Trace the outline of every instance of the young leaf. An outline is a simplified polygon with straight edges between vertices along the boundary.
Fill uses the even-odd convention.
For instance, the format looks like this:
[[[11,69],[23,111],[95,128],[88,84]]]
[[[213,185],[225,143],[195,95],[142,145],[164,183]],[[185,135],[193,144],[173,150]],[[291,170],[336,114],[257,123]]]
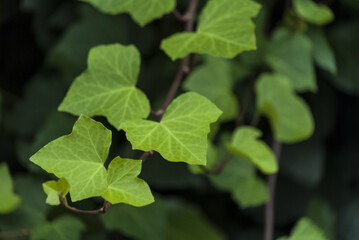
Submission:
[[[155,19],[160,18],[165,14],[170,13],[174,9],[176,4],[175,0],[124,0],[120,1],[106,0],[80,0],[82,1],[90,3],[105,13],[114,14],[129,13],[134,20],[141,26],[143,26]]]
[[[81,232],[85,230],[85,225],[79,220],[72,216],[66,215],[58,218],[51,222],[46,223],[38,226],[31,231],[31,235],[30,240],[41,240],[45,239],[58,240],[64,240],[66,239],[77,240],[81,239]]]
[[[244,126],[239,128],[234,132],[231,143],[228,146],[229,150],[233,153],[238,155],[250,161],[259,168],[262,172],[266,174],[270,174],[274,173],[278,171],[278,166],[277,161],[273,153],[269,147],[262,141],[257,139],[263,135],[261,131],[253,127]]]
[[[170,104],[162,118],[161,122],[157,122],[146,120],[127,121],[123,124],[123,128],[126,133],[127,139],[131,142],[133,149],[137,149],[145,151],[154,150],[160,153],[166,160],[176,162],[185,162],[191,164],[206,165],[207,139],[207,135],[210,131],[209,124],[215,122],[222,113],[214,104],[204,97],[193,92],[183,94],[177,98]]]
[[[7,165],[4,163],[0,165],[0,214],[5,214],[14,211],[19,205],[21,201],[20,197],[16,194],[14,193],[12,180]]]
[[[56,206],[60,204],[60,198],[64,198],[68,193],[70,189],[70,185],[69,184],[65,178],[62,178],[57,181],[48,181],[42,184],[44,192],[48,195],[47,196],[46,202],[47,204]]]
[[[315,2],[311,0],[294,0],[293,2],[296,13],[307,21],[314,24],[319,25],[321,26],[329,23],[334,20],[334,15],[330,8],[322,4],[318,4]]]
[[[292,143],[304,140],[310,137],[314,130],[314,122],[309,108],[303,100],[295,94],[293,87],[290,80],[284,76],[277,74],[262,74],[256,85],[257,105],[257,110],[268,118],[275,136],[280,141],[286,143]]]
[[[105,116],[112,125],[119,130],[122,128],[122,123],[127,120],[146,118],[150,111],[149,101],[143,92],[135,87],[140,67],[140,56],[138,50],[133,46],[123,46],[118,44],[99,46],[91,49],[88,58],[88,70],[84,72],[77,78],[71,86],[65,98],[59,107],[59,111],[65,111],[77,115],[84,114],[89,116],[100,115]]]
[[[47,172],[55,174],[57,177],[66,179],[70,185],[70,192],[72,201],[77,201],[91,197],[98,196],[100,191],[107,187],[106,177],[107,173],[104,164],[107,158],[112,136],[111,131],[107,129],[101,124],[83,115],[81,115],[74,125],[72,133],[68,135],[59,138],[49,143],[32,156],[29,160],[41,167]]]
[[[238,104],[235,96],[232,91],[234,83],[234,78],[232,74],[232,67],[231,63],[225,60],[217,58],[208,57],[204,65],[196,68],[193,73],[191,73],[184,83],[184,88],[189,91],[194,91],[206,97],[217,105],[217,107],[223,111],[223,115],[221,116],[220,120],[225,121],[232,120],[237,114],[238,108]]]
[[[256,16],[261,6],[252,0],[209,0],[202,12],[199,21],[197,31],[193,33],[178,33],[162,41],[161,47],[172,60],[182,58],[191,53],[209,54],[215,56],[231,58],[246,50],[252,50],[256,49],[255,36],[254,30],[255,26],[251,19]]]
[[[279,239],[298,240],[323,240],[327,240],[327,239],[321,229],[316,226],[309,218],[304,217],[298,221],[296,225],[292,231],[291,236],[287,238],[283,237]]]
[[[130,204],[138,207],[147,205],[155,201],[154,200],[150,188],[144,180],[137,178],[141,171],[142,164],[142,160],[122,159],[118,157],[112,160],[108,168],[108,174],[107,178],[108,184],[107,188],[101,191],[101,196],[105,199],[113,204],[120,203],[125,203]]]
[[[311,91],[315,92],[317,89],[316,80],[312,55],[312,50],[313,52],[311,41],[303,34],[299,33],[291,34],[288,29],[281,28],[275,32],[271,41],[268,45],[266,59],[267,63],[277,72],[288,77],[292,81],[294,86],[297,91]]]

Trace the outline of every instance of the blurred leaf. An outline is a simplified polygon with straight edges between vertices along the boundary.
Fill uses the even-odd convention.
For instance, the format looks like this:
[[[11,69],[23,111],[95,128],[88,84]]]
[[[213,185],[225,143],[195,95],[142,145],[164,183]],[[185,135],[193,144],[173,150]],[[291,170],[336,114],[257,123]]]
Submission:
[[[18,195],[14,193],[12,179],[8,168],[6,164],[2,163],[1,165],[0,163],[0,214],[4,214],[9,213],[15,210],[19,205],[21,201],[21,199]]]
[[[328,202],[320,198],[314,197],[310,202],[308,208],[308,217],[316,223],[318,227],[322,229],[329,240],[335,240],[336,238],[336,217],[334,211],[331,207]]]
[[[146,120],[128,121],[123,124],[123,128],[126,133],[126,137],[132,143],[132,148],[147,151],[154,150],[160,153],[166,160],[174,162],[185,162],[189,164],[202,165],[206,165],[207,139],[207,135],[210,131],[209,124],[215,122],[222,113],[213,103],[206,98],[194,92],[189,92],[181,95],[171,102],[163,116],[161,122],[157,122]]]
[[[25,95],[22,100],[19,101],[11,112],[7,114],[6,119],[4,119],[6,129],[18,134],[27,136],[35,134],[45,121],[45,120],[52,112],[52,110],[56,108],[64,95],[65,90],[59,81],[52,76],[48,76],[43,74],[34,77],[25,88]]]
[[[344,206],[343,207],[339,220],[339,231],[338,238],[341,240],[348,240],[359,239],[359,202],[356,200],[349,203]]]
[[[232,63],[228,61],[219,58],[207,57],[205,63],[194,70],[188,77],[182,86],[188,91],[194,91],[206,97],[210,100],[217,105],[217,107],[223,111],[223,114],[219,120],[226,121],[234,119],[237,114],[238,110],[238,104],[235,96],[232,91],[234,83],[234,78],[232,69],[234,69]]]
[[[258,111],[269,119],[275,137],[280,141],[284,143],[292,143],[304,140],[310,137],[314,130],[314,122],[309,108],[303,100],[295,94],[293,87],[290,81],[287,77],[277,74],[262,74],[258,80],[256,85],[257,103],[257,107]]]
[[[209,0],[201,13],[198,23],[197,31],[193,33],[177,33],[163,40],[161,44],[161,49],[173,60],[179,59],[184,57],[191,53],[209,54],[213,56],[228,58],[232,58],[244,51],[249,50],[255,50],[256,48],[254,29],[254,25],[251,18],[256,16],[261,6],[252,0],[223,0],[219,1],[213,0]]]
[[[313,52],[311,41],[306,35],[299,33],[292,34],[289,30],[280,27],[274,34],[270,43],[268,44],[267,49],[266,62],[272,67],[274,71],[288,77],[292,82],[295,89],[300,92],[307,91],[317,92],[317,87],[312,56]]]
[[[208,140],[207,147],[207,163],[205,167],[206,169],[211,170],[215,165],[217,161],[217,151],[213,144],[209,141]],[[201,167],[202,166],[192,165],[188,165],[189,170],[194,174],[203,174],[205,173]]]
[[[317,4],[317,3],[311,0],[294,0],[293,5],[294,3],[294,8],[297,13],[307,21],[314,24],[319,25],[324,25],[329,23],[334,20],[334,15],[330,8],[325,5],[321,4]]]
[[[144,26],[155,19],[160,18],[165,14],[169,13],[175,8],[176,2],[175,0],[131,0],[123,1],[101,0],[80,0],[82,1],[90,3],[105,13],[114,14],[129,13],[134,20],[141,26]]]
[[[219,230],[214,226],[203,216],[199,210],[188,204],[173,201],[168,203],[168,227],[166,230],[166,240],[197,240],[201,239],[212,240],[220,240],[225,238]]]
[[[244,126],[237,128],[233,134],[231,143],[227,145],[229,150],[233,153],[238,155],[245,159],[250,161],[264,173],[269,175],[278,171],[278,166],[277,161],[271,149],[263,141],[258,139],[262,136],[262,132],[258,129],[248,126]]]
[[[322,179],[324,168],[325,149],[319,140],[312,140],[306,141],[298,144],[290,145],[284,145],[281,156],[281,169],[284,174],[296,181],[308,187],[316,187]]]
[[[79,11],[80,19],[68,27],[57,43],[49,53],[49,63],[58,67],[70,82],[77,75],[86,68],[86,61],[89,50],[93,47],[102,44],[108,44],[116,42],[127,43],[128,41],[128,37],[126,33],[127,28],[122,18],[118,17],[110,16],[100,13],[93,8],[85,5],[81,5]]]
[[[75,79],[62,103],[57,110],[68,112],[78,116],[82,114],[90,116],[94,116],[98,115],[105,116],[112,125],[119,130],[122,128],[122,124],[128,120],[135,120],[147,117],[150,111],[149,101],[144,93],[135,87],[140,69],[140,54],[134,45],[127,46],[116,44],[100,46],[91,49],[88,58],[88,69]]]
[[[326,37],[323,32],[319,29],[311,29],[308,33],[308,35],[312,42],[313,46],[314,55],[314,59],[319,66],[325,70],[326,70],[334,75],[337,73],[337,65],[333,50],[332,49]]]
[[[47,195],[46,203],[50,205],[52,205],[56,206],[60,204],[60,198],[65,198],[68,193],[70,188],[69,184],[65,178],[62,178],[57,181],[52,180],[44,183],[42,185],[44,191]]]
[[[329,38],[334,50],[338,65],[338,73],[336,77],[331,78],[335,86],[337,86],[341,90],[348,94],[359,94],[359,70],[357,62],[357,56],[359,56],[359,22],[353,21],[347,21],[334,26],[329,33]]]
[[[31,236],[30,240],[42,240],[46,239],[57,240],[79,240],[81,237],[81,232],[85,229],[85,225],[81,221],[74,217],[69,215],[65,215],[60,217],[59,217],[53,221],[38,226],[34,228],[31,232]]]
[[[101,215],[101,219],[106,229],[119,231],[133,238],[141,240],[166,240],[165,236],[165,232],[167,227],[167,209],[166,205],[161,198],[156,196],[156,201],[150,205],[140,208],[127,205],[117,205],[112,207],[110,211],[103,215]]]
[[[321,229],[316,226],[309,218],[303,217],[305,218],[300,219],[297,223],[293,230],[292,229],[291,235],[289,238],[283,237],[277,240],[289,239],[287,240],[325,240],[327,239]]]

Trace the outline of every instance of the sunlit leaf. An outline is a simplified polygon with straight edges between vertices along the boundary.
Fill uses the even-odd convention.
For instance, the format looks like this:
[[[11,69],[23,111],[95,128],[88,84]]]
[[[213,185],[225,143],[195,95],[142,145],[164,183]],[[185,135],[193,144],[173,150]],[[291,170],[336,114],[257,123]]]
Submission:
[[[133,46],[123,46],[118,44],[99,46],[91,49],[88,58],[88,70],[82,73],[73,83],[65,98],[59,107],[59,111],[69,112],[76,115],[84,114],[89,116],[100,115],[105,116],[112,125],[118,129],[122,129],[122,123],[127,120],[146,118],[150,111],[149,101],[143,92],[135,87],[140,68],[140,55],[137,49]]]
[[[213,56],[232,58],[244,51],[256,49],[255,37],[254,30],[255,26],[252,21],[251,18],[256,16],[261,6],[252,0],[209,0],[200,15],[197,30],[193,33],[178,33],[162,41],[161,47],[172,60],[182,58],[191,53],[209,54]]]
[[[185,162],[191,164],[206,165],[207,139],[207,135],[210,131],[209,124],[216,121],[221,114],[221,112],[214,104],[204,97],[193,92],[183,94],[177,98],[170,104],[162,118],[161,122],[157,122],[145,120],[128,121],[124,123],[123,128],[126,133],[127,139],[131,142],[133,149],[137,149],[145,151],[154,150],[160,153],[166,160],[176,162]]]
[[[19,205],[21,201],[20,197],[16,194],[14,192],[12,180],[9,170],[6,164],[4,164],[4,163],[0,165],[0,214],[3,214],[11,212],[15,210]]]
[[[174,8],[176,3],[175,0],[119,0],[115,1],[111,0],[80,0],[82,1],[90,3],[102,11],[106,13],[112,14],[129,13],[136,22],[141,26],[143,26],[155,19],[160,18],[165,14],[170,13]]]
[[[280,141],[286,143],[292,143],[307,139],[311,136],[314,130],[314,122],[309,108],[301,98],[295,94],[291,81],[287,77],[277,74],[263,74],[258,80],[256,85],[257,103],[257,110],[268,118],[275,136]]]

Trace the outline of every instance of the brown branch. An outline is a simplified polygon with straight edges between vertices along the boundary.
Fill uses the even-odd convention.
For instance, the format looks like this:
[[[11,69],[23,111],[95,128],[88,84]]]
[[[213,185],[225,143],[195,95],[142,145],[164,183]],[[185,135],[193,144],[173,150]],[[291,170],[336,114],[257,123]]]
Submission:
[[[112,204],[109,202],[105,200],[104,201],[103,205],[100,209],[94,210],[84,210],[78,209],[74,207],[69,206],[66,200],[67,199],[60,198],[61,205],[63,206],[67,209],[73,212],[78,214],[93,215],[103,214],[105,213],[111,208]]]
[[[277,173],[274,174],[268,176],[268,186],[270,198],[265,207],[265,229],[264,240],[273,240],[274,226],[274,213],[275,193],[277,177]],[[274,140],[272,148],[278,162],[279,164],[279,162],[281,151],[282,146],[280,142],[276,140]]]
[[[0,239],[14,238],[16,237],[29,236],[30,234],[30,230],[26,229],[20,229],[11,231],[0,232]]]
[[[231,158],[233,154],[227,153],[223,159],[213,168],[212,169],[208,169],[204,166],[200,166],[202,170],[205,174],[219,175],[227,164]]]

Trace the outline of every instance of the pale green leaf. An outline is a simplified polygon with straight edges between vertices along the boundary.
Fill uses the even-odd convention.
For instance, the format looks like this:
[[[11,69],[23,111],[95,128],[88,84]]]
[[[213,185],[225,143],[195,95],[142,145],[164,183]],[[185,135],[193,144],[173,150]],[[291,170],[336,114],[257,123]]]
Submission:
[[[31,235],[30,240],[42,240],[46,239],[57,240],[77,240],[81,239],[81,232],[85,230],[85,225],[81,221],[74,217],[67,215],[59,217],[52,222],[49,222],[38,226],[31,231]]]
[[[156,202],[147,206],[139,208],[127,205],[117,205],[113,207],[105,215],[101,215],[101,219],[106,229],[119,231],[124,234],[138,240],[165,240],[165,233],[167,226],[167,210],[165,202],[156,196]]]
[[[57,181],[52,180],[46,182],[42,184],[44,192],[48,195],[47,196],[46,202],[47,204],[56,206],[60,204],[60,198],[65,198],[65,197],[68,193],[70,189],[70,185],[69,184],[65,178],[62,178]]]
[[[332,49],[330,45],[323,32],[319,29],[314,29],[310,31],[309,30],[308,35],[312,42],[314,51],[314,59],[317,64],[322,68],[328,71],[334,75],[337,73],[337,68],[336,61],[333,50]]]
[[[204,97],[193,92],[183,94],[174,100],[170,104],[162,118],[161,122],[157,122],[146,120],[127,121],[123,125],[127,138],[131,143],[133,148],[145,151],[154,150],[160,153],[166,160],[176,162],[185,162],[191,164],[206,165],[207,141],[207,135],[210,130],[209,124],[215,122],[222,113],[214,104]]]
[[[235,96],[232,91],[234,83],[234,77],[232,73],[233,65],[229,61],[217,58],[208,57],[203,65],[196,68],[189,76],[186,80],[183,85],[184,89],[190,91],[194,91],[206,97],[214,103],[215,103],[217,107],[223,111],[223,114],[219,120],[226,121],[234,119],[237,114],[238,110],[238,104]]]
[[[160,18],[164,15],[171,12],[175,8],[176,2],[175,0],[119,0],[115,1],[111,0],[80,0],[82,1],[90,3],[102,11],[106,13],[112,14],[129,13],[134,20],[141,26],[143,26],[155,19]]]
[[[209,0],[201,13],[197,29],[195,33],[178,33],[162,41],[161,47],[172,60],[182,58],[191,53],[209,54],[215,56],[228,58],[232,58],[244,51],[256,49],[256,43],[254,30],[255,26],[251,19],[256,16],[261,6],[252,0]]]
[[[267,146],[265,142],[257,139],[262,136],[262,132],[258,129],[248,126],[244,126],[239,128],[234,132],[231,143],[227,145],[232,153],[237,154],[246,159],[250,161],[259,168],[262,172],[266,174],[270,174],[274,173],[278,171],[278,166],[277,161],[271,149]]]
[[[321,26],[329,23],[334,20],[334,15],[331,9],[325,5],[321,4],[318,4],[312,0],[294,0],[293,2],[296,13],[304,19],[309,22]]]
[[[5,214],[14,211],[19,205],[21,201],[20,197],[16,194],[14,192],[12,180],[9,170],[6,164],[4,163],[0,165],[0,214]]]
[[[327,240],[322,230],[315,225],[309,218],[303,217],[305,218],[300,219],[292,231],[291,235],[289,239],[290,240]]]
[[[104,164],[107,158],[112,136],[111,131],[107,129],[101,124],[83,115],[81,115],[74,125],[72,133],[68,135],[59,138],[46,145],[30,158],[30,160],[41,167],[48,172],[54,174],[60,178],[64,177],[70,183],[70,192],[72,201],[78,201],[90,197],[99,196],[99,191],[107,187],[106,177],[107,173]]]
[[[141,179],[137,178],[141,171],[142,164],[142,160],[122,159],[118,157],[112,160],[108,168],[108,174],[107,178],[108,184],[107,188],[101,192],[101,196],[105,199],[113,204],[120,203],[125,203],[133,205],[137,207],[147,205],[155,201],[153,197],[150,189],[146,182]]]
[[[205,167],[206,169],[210,170],[215,166],[217,159],[217,151],[214,145],[209,141],[208,140],[207,147],[207,163]],[[188,165],[189,170],[194,174],[201,174],[205,173],[201,167],[202,166],[192,165]]]
[[[291,33],[288,29],[280,28],[275,32],[271,41],[268,45],[266,59],[267,62],[273,70],[288,77],[292,81],[294,86],[297,91],[311,91],[315,92],[317,89],[316,79],[312,55],[313,49],[310,39],[305,35],[301,33]]]
[[[69,112],[76,115],[84,114],[90,116],[101,115],[106,117],[111,124],[119,130],[122,128],[122,123],[127,120],[146,118],[150,111],[149,101],[143,92],[135,87],[140,68],[140,55],[137,49],[133,46],[125,46],[118,44],[99,46],[91,49],[88,58],[88,70],[82,73],[73,83],[65,98],[59,107],[59,111]]]
[[[300,97],[295,94],[291,81],[287,77],[277,74],[263,74],[258,80],[256,85],[257,105],[258,111],[269,119],[275,138],[284,143],[292,143],[307,139],[311,136],[314,130],[314,122],[309,108],[305,102]]]

